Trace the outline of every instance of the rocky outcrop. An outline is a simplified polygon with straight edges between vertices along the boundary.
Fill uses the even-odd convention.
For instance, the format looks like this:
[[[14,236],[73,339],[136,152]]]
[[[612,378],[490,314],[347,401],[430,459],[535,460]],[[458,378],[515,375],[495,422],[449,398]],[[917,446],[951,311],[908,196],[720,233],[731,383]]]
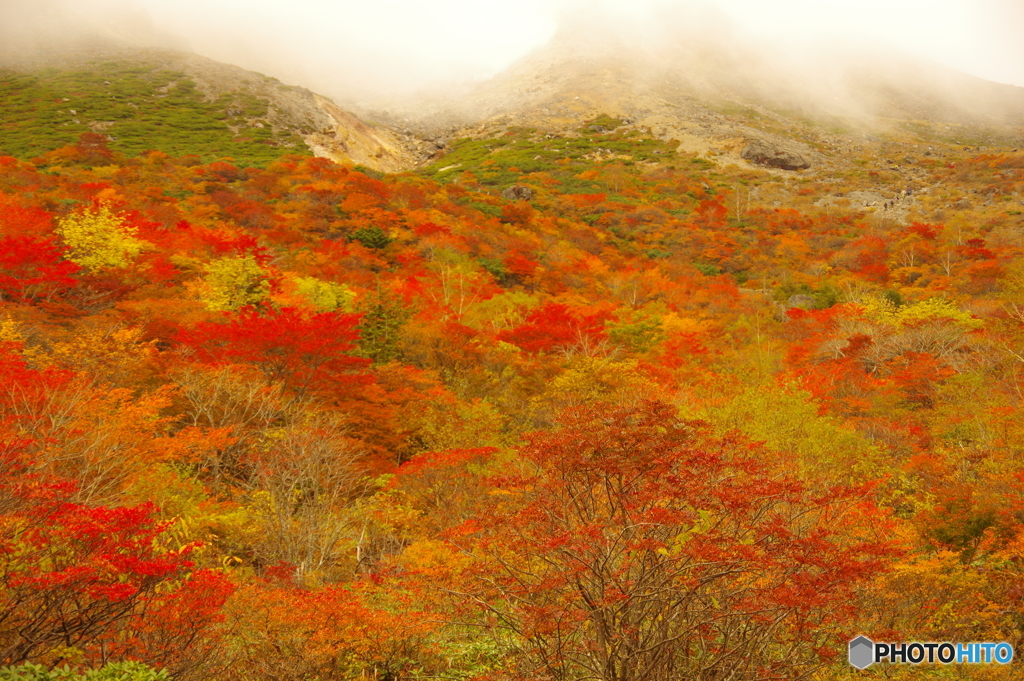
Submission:
[[[533,197],[533,190],[528,187],[520,185],[513,185],[502,191],[501,196],[507,200],[514,201],[530,201]]]
[[[761,165],[786,170],[799,170],[812,167],[809,159],[797,151],[777,144],[772,144],[762,140],[754,140],[747,145],[740,154],[742,159]]]
[[[796,294],[789,297],[786,302],[786,307],[788,308],[811,309],[815,307],[815,301],[813,297],[805,294]]]
[[[315,155],[329,158],[335,162],[361,165],[383,172],[402,172],[420,165],[439,152],[437,145],[412,138],[384,127],[371,127],[349,112],[342,109],[326,98],[314,95],[318,108],[329,118],[331,123],[326,130],[306,136],[305,141]]]

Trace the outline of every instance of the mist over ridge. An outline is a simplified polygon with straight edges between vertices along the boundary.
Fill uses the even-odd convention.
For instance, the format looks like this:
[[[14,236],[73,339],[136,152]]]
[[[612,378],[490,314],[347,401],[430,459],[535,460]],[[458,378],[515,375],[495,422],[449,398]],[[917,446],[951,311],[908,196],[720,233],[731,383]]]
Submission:
[[[767,35],[751,32],[708,3],[690,3],[685,7],[664,7],[652,13],[587,12],[565,15],[552,39],[491,79],[397,97],[369,97],[352,105],[363,114],[397,126],[462,127],[486,121],[556,128],[603,113],[639,120],[667,117],[677,123],[725,109],[753,107],[759,116],[806,119],[864,130],[886,131],[899,121],[926,121],[951,125],[1020,126],[1024,123],[1024,89],[985,81],[881,44],[848,39],[838,35]]]
[[[568,28],[607,23],[628,44],[647,50],[686,34],[732,44],[765,41],[773,55],[813,41],[829,45],[847,43],[874,49],[888,45],[995,81],[1024,83],[1024,56],[1012,29],[1024,22],[1024,9],[1007,0],[863,1],[741,0],[524,0],[511,7],[494,2],[440,0],[429,5],[408,0],[388,0],[374,4],[304,0],[289,2],[225,0],[7,0],[0,9],[0,58],[100,35],[134,44],[182,49],[312,88],[337,99],[354,100],[406,95],[445,84],[484,82]]]
[[[679,150],[700,156],[723,154],[734,159],[753,141],[793,147],[803,157],[842,151],[845,141],[825,133],[922,135],[951,142],[978,137],[963,126],[997,126],[999,139],[1012,146],[1024,138],[1024,88],[988,82],[840,27],[809,31],[810,24],[764,13],[767,6],[740,0],[691,0],[624,5],[616,0],[529,2],[506,14],[476,13],[466,4],[461,22],[436,30],[451,18],[443,4],[431,18],[392,0],[393,20],[384,23],[379,9],[352,8],[343,27],[325,3],[303,0],[292,5],[182,0],[175,15],[159,0],[11,0],[0,9],[0,64],[44,66],[137,55],[191,64],[189,71],[213,97],[214,81],[244,82],[244,74],[217,74],[216,60],[328,96],[303,102],[300,116],[309,149],[340,161],[354,156],[332,150],[337,146],[363,149],[355,156],[372,165],[385,154],[395,160],[380,167],[392,171],[418,164],[457,137],[488,135],[502,126],[526,126],[561,132],[602,114],[620,117],[665,139],[679,141]],[[473,52],[490,36],[499,44],[490,53]],[[309,22],[310,11],[320,9],[323,21]],[[867,3],[864,12],[879,12],[878,3]],[[795,0],[777,0],[776,7],[794,6]],[[889,19],[901,17],[897,2]]]

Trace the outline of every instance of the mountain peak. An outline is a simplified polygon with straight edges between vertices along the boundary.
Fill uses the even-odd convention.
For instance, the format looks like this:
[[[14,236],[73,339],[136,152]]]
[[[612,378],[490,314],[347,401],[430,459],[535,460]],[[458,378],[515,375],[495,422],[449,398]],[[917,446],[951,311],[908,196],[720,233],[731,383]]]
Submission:
[[[373,117],[403,126],[444,131],[447,136],[487,136],[492,129],[511,126],[531,127],[554,132],[570,130],[602,113],[624,119],[665,139],[678,140],[681,151],[705,157],[721,156],[742,164],[742,153],[752,142],[798,151],[806,158],[829,155],[865,135],[906,137],[921,142],[995,138],[1017,147],[1024,118],[1024,88],[995,84],[877,46],[846,43],[826,44],[790,33],[769,38],[754,36],[737,28],[723,15],[703,5],[693,4],[648,15],[602,10],[569,13],[552,39],[490,80],[403,101],[391,101],[372,109]],[[841,150],[835,160],[843,162]]]

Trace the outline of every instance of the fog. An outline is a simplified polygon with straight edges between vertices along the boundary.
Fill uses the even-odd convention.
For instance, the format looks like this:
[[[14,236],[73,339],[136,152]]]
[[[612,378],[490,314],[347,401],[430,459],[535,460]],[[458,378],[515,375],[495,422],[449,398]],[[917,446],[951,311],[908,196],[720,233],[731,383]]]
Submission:
[[[890,46],[989,80],[1024,86],[1024,4],[1019,0],[679,0],[519,0],[513,3],[490,0],[362,0],[0,0],[0,53],[32,52],[60,37],[89,32],[145,44],[179,47],[318,90],[341,100],[415,92],[454,82],[487,79],[552,38],[561,23],[578,16],[604,16],[641,42],[655,35],[666,10],[675,18],[691,16],[700,31],[707,25],[734,39],[775,46],[780,52],[805,43]]]

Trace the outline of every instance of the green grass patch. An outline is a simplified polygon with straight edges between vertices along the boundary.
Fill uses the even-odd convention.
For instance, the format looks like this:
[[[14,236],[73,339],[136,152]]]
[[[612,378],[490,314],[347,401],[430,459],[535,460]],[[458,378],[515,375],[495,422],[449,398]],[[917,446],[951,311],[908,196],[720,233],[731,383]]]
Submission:
[[[621,125],[621,121],[604,116],[585,123],[577,135],[557,136],[525,128],[512,128],[493,138],[454,140],[447,155],[417,172],[443,183],[458,180],[464,172],[471,172],[483,186],[502,187],[517,183],[524,176],[536,173],[545,173],[559,183],[559,191],[570,193],[584,193],[604,191],[601,181],[579,179],[579,174],[604,162],[620,164],[627,167],[639,162],[666,162],[674,159],[674,146],[638,130],[616,131]]]
[[[230,156],[238,166],[264,166],[287,154],[309,154],[301,138],[290,130],[273,131],[265,120],[269,103],[248,92],[233,92],[209,102],[193,82],[180,72],[126,62],[107,61],[82,70],[47,69],[28,74],[0,71],[0,101],[4,102],[0,126],[0,154],[29,159],[77,141],[80,134],[96,129],[109,137],[111,149],[133,157],[153,148],[174,156],[197,155],[204,163]]]

